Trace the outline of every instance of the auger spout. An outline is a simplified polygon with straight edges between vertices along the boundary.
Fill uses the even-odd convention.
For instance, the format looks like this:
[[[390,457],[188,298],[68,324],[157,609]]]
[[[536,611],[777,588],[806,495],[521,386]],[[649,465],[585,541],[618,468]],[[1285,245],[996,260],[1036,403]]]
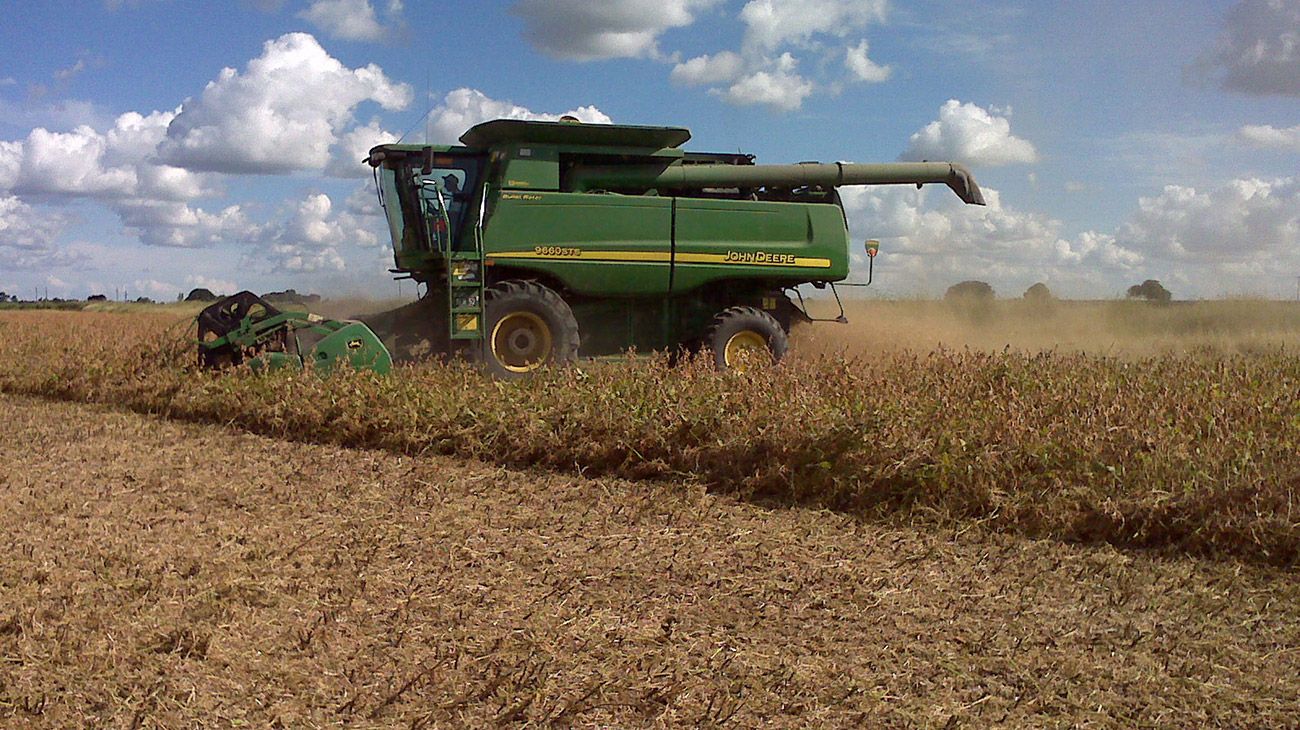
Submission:
[[[755,188],[760,187],[793,188],[807,186],[839,187],[849,185],[929,184],[940,183],[947,185],[967,204],[985,205],[984,196],[970,171],[961,164],[948,162],[907,162],[876,164],[844,163],[809,163],[774,165],[684,164],[678,163],[663,165],[585,166],[574,169],[569,175],[569,184],[574,191],[629,188],[651,188],[664,190],[721,187]]]

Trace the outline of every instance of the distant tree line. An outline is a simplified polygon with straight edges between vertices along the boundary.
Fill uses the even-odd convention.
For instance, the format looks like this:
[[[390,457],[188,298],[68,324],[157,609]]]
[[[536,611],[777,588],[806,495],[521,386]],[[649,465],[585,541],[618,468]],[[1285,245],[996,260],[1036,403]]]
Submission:
[[[1052,302],[1057,299],[1045,283],[1040,282],[1034,284],[1026,290],[1023,295],[1023,299],[1029,302],[1040,304],[1044,304]]]
[[[954,302],[986,302],[993,301],[996,297],[996,293],[992,286],[986,282],[975,280],[967,280],[954,285],[947,289],[944,296],[945,301]],[[1024,292],[1023,297],[1027,301],[1040,303],[1054,301],[1054,295],[1045,283],[1040,282],[1034,284]]]
[[[311,304],[321,301],[322,297],[317,294],[307,294],[299,293],[294,289],[290,288],[283,291],[274,291],[263,294],[262,298],[271,303]],[[183,297],[184,301],[199,302],[212,302],[222,298],[207,288],[195,288]]]
[[[284,291],[270,292],[263,295],[264,299],[270,302],[277,302],[303,304],[317,303],[321,300],[321,296],[317,294],[301,294],[291,288]]]
[[[975,280],[966,280],[950,286],[944,294],[943,300],[954,303],[983,303],[992,302],[996,297],[995,289],[987,282]],[[1173,295],[1157,280],[1149,279],[1140,284],[1129,287],[1126,294],[1127,298],[1158,302],[1170,302]],[[1047,303],[1055,301],[1056,297],[1045,283],[1039,282],[1029,287],[1023,294],[1023,300],[1036,303]]]
[[[1131,299],[1139,299],[1156,302],[1168,302],[1172,299],[1172,295],[1158,280],[1148,279],[1141,284],[1132,286],[1127,291],[1127,297]]]
[[[977,303],[992,302],[996,296],[993,287],[984,281],[967,280],[949,287],[945,293],[943,300],[954,303]]]

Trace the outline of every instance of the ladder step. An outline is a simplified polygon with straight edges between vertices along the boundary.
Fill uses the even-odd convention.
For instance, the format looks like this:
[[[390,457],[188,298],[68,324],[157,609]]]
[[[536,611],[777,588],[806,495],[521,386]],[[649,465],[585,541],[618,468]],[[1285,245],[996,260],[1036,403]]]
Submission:
[[[469,341],[485,341],[483,329],[485,325],[484,261],[481,246],[475,237],[475,251],[469,252],[444,249],[449,319],[449,335],[452,340]]]
[[[483,318],[481,312],[470,312],[468,313],[453,313],[451,317],[451,330],[450,334],[453,339],[479,339],[483,338],[482,327]]]

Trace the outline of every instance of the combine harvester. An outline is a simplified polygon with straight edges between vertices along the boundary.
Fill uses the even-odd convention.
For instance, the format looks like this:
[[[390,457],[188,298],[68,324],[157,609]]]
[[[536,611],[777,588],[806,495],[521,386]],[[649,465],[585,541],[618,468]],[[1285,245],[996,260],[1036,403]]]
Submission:
[[[368,156],[396,252],[394,274],[424,284],[436,325],[446,333],[447,351],[473,355],[497,376],[517,378],[546,365],[637,350],[709,350],[721,369],[782,358],[792,322],[810,320],[796,286],[832,287],[849,275],[849,232],[837,187],[848,185],[947,184],[966,204],[985,204],[971,173],[959,164],[942,162],[876,164],[820,163],[757,166],[752,155],[685,152],[680,147],[691,137],[687,128],[498,120],[473,126],[455,146],[389,144],[375,147]],[[353,363],[363,364],[378,340],[370,331]],[[316,345],[316,359],[337,359],[334,350]],[[271,328],[287,334],[299,325],[287,319]],[[215,341],[228,341],[230,335],[217,329]],[[242,350],[255,356],[257,344]],[[266,335],[274,347],[282,340]]]

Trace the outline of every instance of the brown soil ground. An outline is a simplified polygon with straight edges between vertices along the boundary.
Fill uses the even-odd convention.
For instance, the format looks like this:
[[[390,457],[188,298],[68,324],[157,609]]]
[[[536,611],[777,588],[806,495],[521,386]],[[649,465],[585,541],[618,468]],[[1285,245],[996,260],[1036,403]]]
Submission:
[[[1292,573],[1239,564],[1170,559],[985,533],[883,528],[824,511],[761,508],[684,485],[559,477],[449,460],[287,443],[211,426],[184,425],[101,408],[0,396],[0,501],[0,725],[18,727],[424,727],[516,725],[609,726],[1230,727],[1294,727],[1300,720],[1300,584]]]

